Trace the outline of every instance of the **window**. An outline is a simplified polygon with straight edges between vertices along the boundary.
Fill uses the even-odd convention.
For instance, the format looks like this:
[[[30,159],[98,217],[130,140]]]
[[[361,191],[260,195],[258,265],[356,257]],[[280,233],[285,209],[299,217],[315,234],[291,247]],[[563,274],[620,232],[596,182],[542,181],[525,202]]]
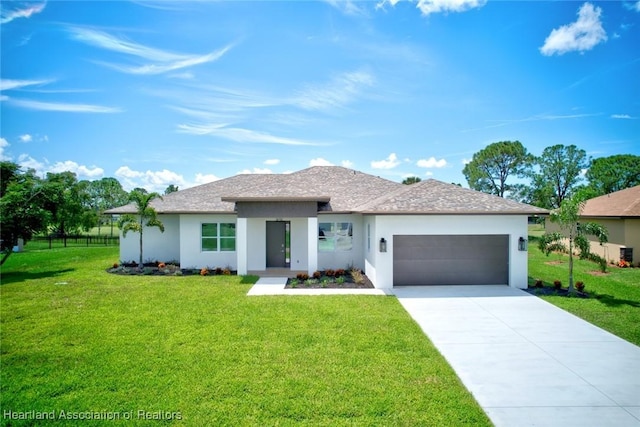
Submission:
[[[201,249],[203,252],[220,251],[236,251],[236,225],[233,223],[203,223],[201,233]]]
[[[319,234],[318,249],[323,252],[340,251],[348,251],[352,250],[353,240],[353,228],[352,223],[346,222],[339,222],[335,223],[319,223]]]

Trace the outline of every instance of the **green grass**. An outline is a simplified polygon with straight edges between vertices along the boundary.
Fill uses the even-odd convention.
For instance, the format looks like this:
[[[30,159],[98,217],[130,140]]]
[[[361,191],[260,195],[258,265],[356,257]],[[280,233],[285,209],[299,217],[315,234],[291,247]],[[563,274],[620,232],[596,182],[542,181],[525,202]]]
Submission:
[[[104,270],[118,259],[118,248],[75,248],[33,251],[12,255],[3,268],[0,313],[0,406],[3,411],[71,412],[112,411],[123,417],[132,413],[132,421],[120,420],[109,425],[146,425],[158,423],[136,418],[139,410],[179,412],[181,420],[165,421],[176,425],[309,425],[318,426],[399,425],[490,425],[489,420],[442,357],[394,297],[357,296],[295,297],[246,297],[255,277],[193,276],[177,277],[108,275]],[[35,425],[39,422],[2,419],[2,425]],[[100,420],[88,425],[105,425]],[[74,424],[57,420],[55,424]]]
[[[576,256],[574,260],[574,281],[583,281],[586,286],[585,290],[591,297],[587,299],[552,295],[540,297],[551,303],[568,311],[614,334],[635,344],[640,346],[640,268],[624,269],[609,266],[606,275],[598,275],[599,269],[598,265],[592,262],[579,260]],[[537,247],[534,235],[530,235],[529,254],[529,286],[537,279],[542,279],[546,286],[551,286],[554,280],[560,280],[564,287],[568,287],[568,256],[560,254],[551,254],[548,258]]]

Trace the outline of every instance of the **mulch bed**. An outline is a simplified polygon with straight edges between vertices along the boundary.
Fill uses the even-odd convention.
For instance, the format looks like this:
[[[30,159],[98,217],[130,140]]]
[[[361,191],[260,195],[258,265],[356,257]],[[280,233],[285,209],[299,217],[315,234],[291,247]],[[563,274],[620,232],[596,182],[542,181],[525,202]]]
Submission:
[[[213,269],[184,269],[174,264],[168,264],[159,267],[158,263],[144,263],[141,269],[138,264],[132,263],[127,263],[122,265],[114,266],[106,270],[109,274],[124,275],[129,275],[166,276],[181,276],[200,275],[204,276],[227,275],[237,275],[237,271],[233,270],[219,268]]]
[[[542,295],[569,296],[573,296],[581,298],[591,298],[587,292],[582,292],[575,290],[573,295],[569,295],[568,289],[565,288],[557,289],[554,287],[529,287],[523,290],[531,294],[537,296]]]
[[[374,287],[371,281],[366,275],[362,274],[363,280],[360,284],[355,282],[349,273],[342,277],[346,280],[342,283],[337,283],[335,278],[328,278],[329,280],[322,280],[327,276],[322,276],[319,280],[317,279],[310,282],[299,280],[297,284],[294,285],[290,277],[284,289],[319,289],[323,288],[328,289],[373,289]]]

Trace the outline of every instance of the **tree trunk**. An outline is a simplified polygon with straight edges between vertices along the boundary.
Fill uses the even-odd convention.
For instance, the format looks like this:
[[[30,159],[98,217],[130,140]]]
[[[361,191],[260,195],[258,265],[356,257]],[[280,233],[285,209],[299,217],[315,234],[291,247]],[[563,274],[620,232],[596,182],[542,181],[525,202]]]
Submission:
[[[12,253],[14,249],[10,248],[6,250],[5,250],[2,258],[0,261],[0,266],[2,266]]]
[[[139,269],[142,270],[143,268],[143,220],[141,215],[140,224],[140,228],[139,235],[140,233],[139,242]]]
[[[570,236],[569,241],[569,285],[568,290],[569,294],[574,292],[573,279],[573,232]]]

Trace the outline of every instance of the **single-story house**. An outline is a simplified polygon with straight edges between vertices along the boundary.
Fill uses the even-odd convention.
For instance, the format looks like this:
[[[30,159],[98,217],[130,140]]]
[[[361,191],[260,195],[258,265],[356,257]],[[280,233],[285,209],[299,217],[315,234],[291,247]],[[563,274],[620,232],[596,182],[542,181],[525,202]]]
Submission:
[[[500,284],[521,288],[527,288],[527,258],[526,245],[528,216],[548,214],[546,210],[431,179],[412,185],[405,185],[347,168],[330,166],[308,168],[291,174],[243,174],[169,194],[151,203],[166,228],[163,234],[156,227],[144,230],[144,259],[178,261],[183,268],[228,267],[242,274],[260,274],[273,268],[289,273],[355,267],[363,270],[377,289],[405,285]],[[138,259],[138,234],[130,233],[120,242],[120,258],[124,261]],[[135,205],[129,205],[109,210],[109,214],[136,214]]]
[[[607,228],[608,232],[608,244],[600,245],[596,238],[591,237],[591,251],[610,261],[616,262],[623,258],[628,261],[635,263],[638,259],[638,251],[640,251],[640,185],[588,200],[581,211],[580,216],[581,220],[598,223]]]

